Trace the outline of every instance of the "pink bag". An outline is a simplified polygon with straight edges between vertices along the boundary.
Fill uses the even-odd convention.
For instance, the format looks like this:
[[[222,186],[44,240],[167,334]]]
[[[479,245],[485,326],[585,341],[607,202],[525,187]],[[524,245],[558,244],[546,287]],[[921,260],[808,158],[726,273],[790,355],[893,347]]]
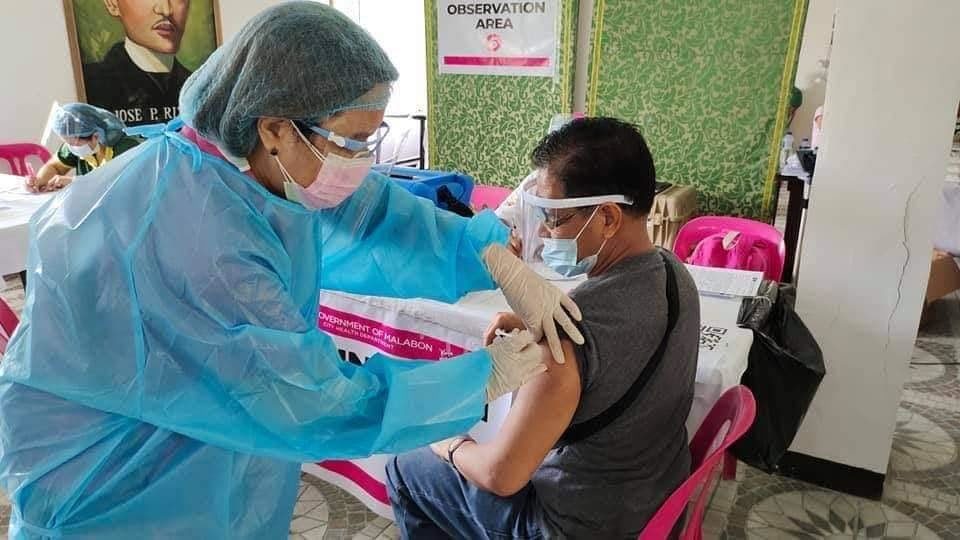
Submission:
[[[762,271],[767,280],[779,281],[783,272],[786,250],[782,234],[769,224],[741,218],[718,216],[704,216],[692,220],[683,226],[677,236],[673,252],[683,261],[693,265],[711,267],[758,271]]]
[[[729,231],[710,235],[699,242],[686,262],[695,266],[699,266],[757,271],[767,274],[774,269],[775,265],[768,259],[768,254],[777,250],[776,246],[770,246],[767,241],[759,237],[737,231]]]

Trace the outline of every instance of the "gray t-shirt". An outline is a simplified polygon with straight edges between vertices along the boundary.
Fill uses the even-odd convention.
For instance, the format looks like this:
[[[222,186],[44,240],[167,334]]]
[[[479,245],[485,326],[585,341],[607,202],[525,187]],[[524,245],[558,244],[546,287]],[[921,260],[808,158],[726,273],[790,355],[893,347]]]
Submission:
[[[678,319],[662,361],[635,402],[611,424],[583,441],[551,451],[531,480],[542,506],[548,536],[566,538],[635,538],[663,501],[689,475],[690,459],[685,423],[693,400],[699,336],[699,299],[695,284],[683,265],[669,252],[652,252],[623,260],[602,275],[586,281],[571,293],[584,315],[581,327],[586,343],[577,349],[582,391],[573,424],[592,419],[618,400],[631,386],[661,342],[667,323],[666,274],[662,253],[674,267],[678,288]]]

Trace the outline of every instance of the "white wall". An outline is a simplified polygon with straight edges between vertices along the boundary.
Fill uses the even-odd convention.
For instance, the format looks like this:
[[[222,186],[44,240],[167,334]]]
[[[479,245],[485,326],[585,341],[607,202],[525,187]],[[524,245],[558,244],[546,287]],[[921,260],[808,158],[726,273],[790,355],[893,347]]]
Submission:
[[[819,62],[828,57],[830,40],[834,14],[839,0],[809,0],[796,73],[795,86],[803,92],[803,104],[797,112],[791,125],[791,129],[797,144],[804,138],[810,138],[813,115],[816,109],[824,103],[826,81],[822,80],[823,68]]]
[[[2,81],[0,85],[0,142],[39,142],[52,101],[69,102],[77,100],[72,63],[70,57],[62,0],[4,0],[0,20],[0,50],[5,51],[1,65]],[[252,16],[278,0],[220,0],[220,6],[223,38],[228,39]]]
[[[423,0],[334,0],[333,5],[367,30],[386,52],[399,72],[399,78],[393,86],[393,92],[387,111],[387,115],[410,115],[416,113],[425,113],[427,109],[426,48]],[[419,147],[419,126],[416,121],[397,118],[386,118],[392,129],[382,148],[381,160],[389,160],[396,156],[401,160],[417,156]]]
[[[823,142],[818,157],[802,251],[797,310],[822,346],[828,371],[792,449],[801,453],[885,474],[899,402],[915,340],[927,277],[938,196],[943,180],[960,88],[960,35],[955,26],[960,19],[960,2],[949,0],[906,2],[898,0],[842,0],[839,9],[826,96]]]
[[[282,0],[219,0],[220,15],[222,28],[222,36],[225,41],[235,34],[248,20],[261,11],[266,8],[281,1]]]
[[[66,33],[63,8],[61,0],[4,1],[0,21],[0,50],[4,51],[1,69],[3,81],[0,85],[0,142],[39,142],[53,100],[64,102],[76,101],[76,90]]]

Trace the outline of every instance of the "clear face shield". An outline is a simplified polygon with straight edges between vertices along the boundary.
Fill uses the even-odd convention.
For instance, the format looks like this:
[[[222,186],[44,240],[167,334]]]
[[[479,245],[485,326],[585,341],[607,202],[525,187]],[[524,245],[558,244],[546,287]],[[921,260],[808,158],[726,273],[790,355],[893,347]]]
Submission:
[[[588,197],[557,199],[544,198],[537,195],[537,175],[531,175],[521,184],[518,230],[522,244],[521,259],[547,280],[562,280],[577,279],[583,276],[595,262],[596,253],[578,253],[577,241],[589,223],[595,216],[599,206],[605,203],[631,204],[631,200],[623,195],[608,195]]]
[[[92,118],[74,112],[64,107],[60,107],[54,112],[53,121],[53,130],[61,139],[73,154],[84,159],[95,153],[99,146],[99,131],[102,131]]]

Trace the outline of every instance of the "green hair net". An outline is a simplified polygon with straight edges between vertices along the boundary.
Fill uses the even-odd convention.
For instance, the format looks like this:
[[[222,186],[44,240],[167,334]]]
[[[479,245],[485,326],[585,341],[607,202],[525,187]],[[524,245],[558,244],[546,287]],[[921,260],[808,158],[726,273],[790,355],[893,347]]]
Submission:
[[[398,73],[384,51],[368,33],[334,8],[313,1],[283,2],[264,10],[247,23],[235,36],[212,54],[208,59],[185,83],[180,93],[180,114],[184,122],[231,154],[242,157],[250,154],[257,142],[256,122],[258,118],[267,116],[317,123],[339,112],[357,109],[384,110],[390,94],[389,84],[397,79]]]
[[[54,115],[52,129],[62,138],[88,138],[97,134],[101,143],[107,146],[112,146],[124,136],[125,124],[111,112],[85,103],[68,103],[58,108]]]

